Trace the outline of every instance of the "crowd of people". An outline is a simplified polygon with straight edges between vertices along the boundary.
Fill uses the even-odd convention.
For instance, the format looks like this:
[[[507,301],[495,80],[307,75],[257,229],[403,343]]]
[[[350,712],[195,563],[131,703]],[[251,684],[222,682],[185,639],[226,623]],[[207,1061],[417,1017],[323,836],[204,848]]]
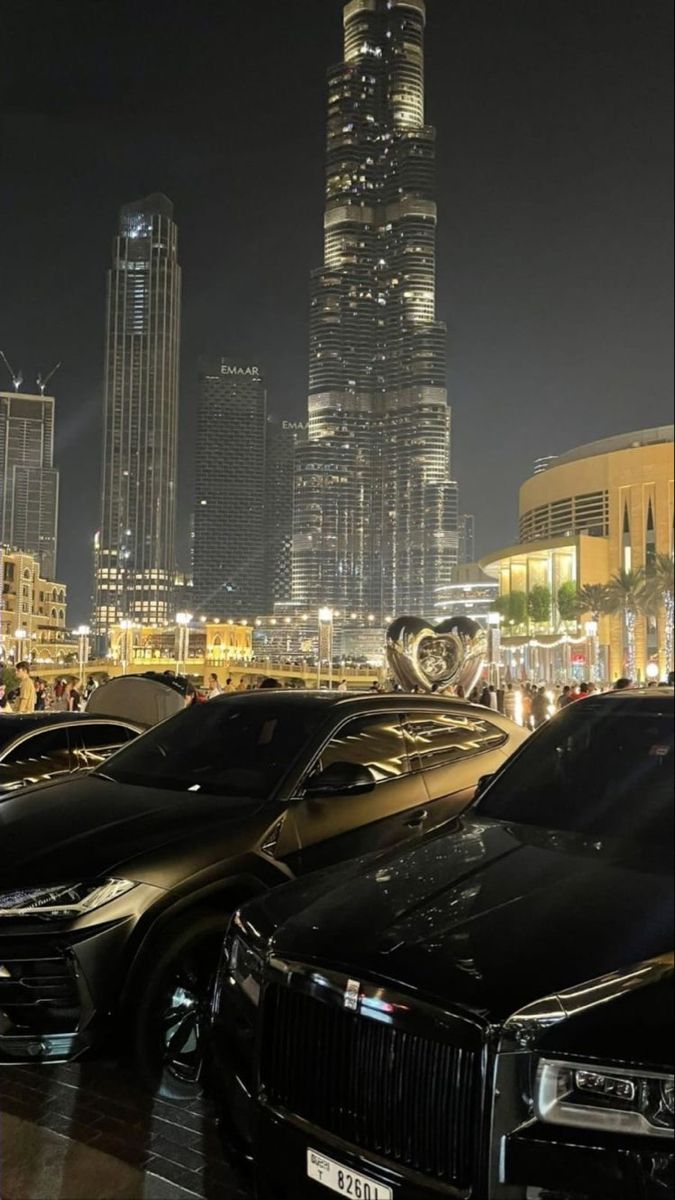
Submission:
[[[510,683],[502,690],[491,684],[479,684],[470,695],[471,701],[499,712],[524,727],[536,730],[569,705],[582,701],[590,696],[612,690],[619,691],[631,689],[634,685],[633,680],[623,677],[612,686],[583,681],[578,683],[542,685],[530,682],[519,684]]]
[[[25,661],[15,664],[14,671],[17,685],[8,687],[6,683],[0,681],[0,715],[19,714],[31,714],[37,712],[51,711],[76,712],[81,711],[89,697],[98,685],[92,675],[85,681],[78,680],[77,676],[67,676],[50,683],[39,676],[32,674],[31,664]]]

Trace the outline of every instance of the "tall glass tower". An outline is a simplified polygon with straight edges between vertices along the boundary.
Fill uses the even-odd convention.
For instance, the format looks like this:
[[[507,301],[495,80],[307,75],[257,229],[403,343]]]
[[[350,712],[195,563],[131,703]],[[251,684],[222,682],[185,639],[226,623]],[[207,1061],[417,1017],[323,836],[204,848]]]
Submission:
[[[425,124],[424,83],[425,0],[351,0],[344,9],[344,61],[329,72],[324,266],[311,277],[309,441],[297,454],[293,555],[293,598],[309,604],[331,604],[374,614],[430,611],[437,588],[452,581],[458,554],[456,491],[450,472],[451,416],[447,398],[446,327],[436,319],[435,129]]]
[[[177,255],[178,231],[173,219],[173,205],[164,195],[156,194],[122,208],[108,279],[107,322],[104,395],[104,439],[102,513],[96,548],[95,626],[99,635],[124,618],[146,625],[167,623],[173,616],[172,594],[175,571],[175,521],[177,466],[181,273]]]

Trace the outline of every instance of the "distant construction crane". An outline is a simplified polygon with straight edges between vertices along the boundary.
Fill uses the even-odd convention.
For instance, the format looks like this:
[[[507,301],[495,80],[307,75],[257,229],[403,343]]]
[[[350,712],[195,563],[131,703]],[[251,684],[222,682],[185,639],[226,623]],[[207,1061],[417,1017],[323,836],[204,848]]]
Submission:
[[[62,364],[60,362],[43,378],[42,373],[38,373],[36,381],[37,384],[43,397],[45,394],[45,390],[47,385],[60,368]]]
[[[18,392],[20,389],[24,379],[22,371],[15,372],[11,366],[4,352],[0,350],[0,356],[5,364],[12,380],[14,390]]]

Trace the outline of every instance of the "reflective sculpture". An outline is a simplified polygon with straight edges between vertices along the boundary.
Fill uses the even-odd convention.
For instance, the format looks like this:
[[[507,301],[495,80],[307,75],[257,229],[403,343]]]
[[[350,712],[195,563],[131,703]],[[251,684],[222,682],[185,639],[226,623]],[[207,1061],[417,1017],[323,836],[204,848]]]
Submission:
[[[445,694],[461,685],[467,697],[475,686],[483,668],[487,650],[487,636],[485,631],[475,620],[460,616],[444,621],[435,627],[418,617],[401,617],[393,622],[387,632],[387,656],[390,667],[396,679],[405,691],[420,690],[428,693]]]

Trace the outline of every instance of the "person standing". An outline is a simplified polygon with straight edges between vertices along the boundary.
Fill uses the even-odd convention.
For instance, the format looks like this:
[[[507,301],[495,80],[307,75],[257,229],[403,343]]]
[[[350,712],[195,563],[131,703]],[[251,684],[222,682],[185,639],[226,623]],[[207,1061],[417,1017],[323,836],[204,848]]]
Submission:
[[[63,696],[65,703],[65,711],[74,712],[79,712],[81,709],[82,695],[75,677],[68,680]]]
[[[565,685],[559,698],[557,704],[558,709],[561,711],[573,702],[572,690],[570,685]]]
[[[517,697],[512,684],[508,684],[504,700],[504,707],[505,711],[504,715],[509,719],[515,722],[517,713]]]
[[[208,685],[208,700],[214,700],[224,693],[220,685],[218,677],[215,673],[209,674]]]
[[[535,731],[545,724],[548,718],[548,700],[545,687],[540,687],[536,693],[532,701],[532,714]]]
[[[35,690],[36,694],[35,707],[35,712],[42,712],[46,710],[47,706],[47,694],[45,682],[40,678],[35,679]]]
[[[36,706],[36,690],[30,675],[30,668],[28,663],[24,661],[17,664],[16,669],[16,673],[20,682],[19,695],[17,707],[17,713],[34,713]]]

